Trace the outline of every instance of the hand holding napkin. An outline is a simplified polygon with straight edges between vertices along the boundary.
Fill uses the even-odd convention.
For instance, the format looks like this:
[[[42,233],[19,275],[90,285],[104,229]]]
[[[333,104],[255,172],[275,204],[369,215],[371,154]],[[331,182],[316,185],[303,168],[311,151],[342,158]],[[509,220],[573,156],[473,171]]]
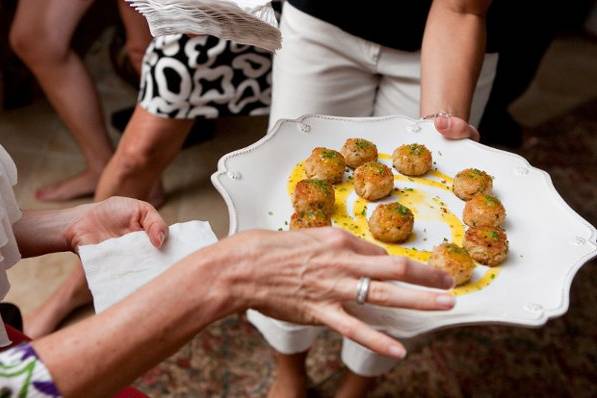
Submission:
[[[147,19],[152,35],[156,36],[181,33],[211,35],[238,43],[252,45],[271,51],[281,48],[281,37],[274,11],[271,6],[270,0],[126,0]]]
[[[158,249],[152,245],[147,234],[143,231],[130,233],[121,237],[107,240],[95,245],[85,245],[79,247],[79,253],[90,290],[92,294],[96,313],[100,312],[124,298],[159,275],[178,261],[191,253],[216,242],[217,239],[208,222],[198,221],[190,221],[169,226],[169,236],[163,247]]]

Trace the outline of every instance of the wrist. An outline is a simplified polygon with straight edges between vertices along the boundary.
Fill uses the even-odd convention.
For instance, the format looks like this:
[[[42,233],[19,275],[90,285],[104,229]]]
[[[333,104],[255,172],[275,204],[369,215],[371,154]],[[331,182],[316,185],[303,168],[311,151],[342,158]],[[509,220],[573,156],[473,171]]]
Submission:
[[[221,310],[229,314],[255,307],[263,298],[265,292],[256,286],[256,282],[259,278],[256,273],[261,269],[267,269],[267,266],[254,267],[258,263],[253,240],[253,233],[242,233],[236,235],[234,239],[227,238],[194,254],[204,260],[199,260],[210,264],[203,264],[204,269],[200,271],[202,275],[208,274],[214,276],[211,280],[214,292],[222,293],[218,298],[222,306]]]
[[[94,204],[85,204],[63,210],[61,216],[63,220],[63,227],[61,235],[64,241],[68,251],[77,252],[80,241],[77,231],[77,225],[79,222]]]
[[[187,296],[191,298],[188,308],[192,308],[193,318],[196,322],[193,327],[198,330],[217,320],[244,309],[243,301],[238,292],[238,287],[235,283],[236,266],[231,256],[219,249],[219,244],[215,244],[193,253],[182,260],[183,266],[187,271],[182,279],[184,284],[189,287]]]
[[[72,251],[73,249],[68,231],[70,226],[77,217],[77,212],[72,209],[66,209],[62,210],[29,210],[25,211],[23,216],[13,227],[22,257],[31,257],[58,252]]]

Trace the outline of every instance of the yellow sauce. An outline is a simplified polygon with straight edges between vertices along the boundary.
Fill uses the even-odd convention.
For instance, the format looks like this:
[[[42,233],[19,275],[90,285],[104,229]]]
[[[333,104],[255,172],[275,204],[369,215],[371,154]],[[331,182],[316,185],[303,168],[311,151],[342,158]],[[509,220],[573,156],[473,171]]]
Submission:
[[[304,168],[302,162],[299,162],[294,168],[291,174],[288,179],[288,193],[291,198],[296,187],[297,183],[304,179],[308,179]]]
[[[429,251],[407,246],[415,240],[414,231],[409,240],[401,244],[390,244],[378,241],[371,234],[368,227],[367,212],[368,201],[360,197],[355,200],[352,216],[348,211],[347,200],[354,191],[353,180],[349,179],[340,184],[335,185],[335,208],[332,218],[333,224],[337,227],[344,229],[359,237],[385,248],[392,255],[405,256],[417,261],[426,263],[431,255]],[[440,220],[449,227],[451,235],[451,241],[461,246],[464,238],[464,225],[456,215],[452,213],[438,196],[433,196],[425,191],[414,188],[405,188],[403,189],[395,189],[392,194],[400,203],[409,208],[417,219]],[[436,169],[434,169],[424,177],[409,177],[398,174],[394,176],[396,181],[408,182],[412,185],[421,185],[430,186],[451,192],[452,178]],[[489,268],[482,277],[465,285],[452,289],[451,294],[458,295],[469,294],[482,289],[492,283],[499,273],[499,267]],[[299,162],[292,171],[288,179],[288,188],[289,197],[293,195],[297,182],[307,178],[302,162]],[[392,158],[389,154],[381,153],[378,158],[387,160]]]
[[[480,290],[492,283],[495,278],[500,274],[501,268],[499,267],[494,267],[488,269],[481,278],[475,281],[470,282],[466,284],[455,288],[451,290],[451,294],[458,296],[469,294]]]

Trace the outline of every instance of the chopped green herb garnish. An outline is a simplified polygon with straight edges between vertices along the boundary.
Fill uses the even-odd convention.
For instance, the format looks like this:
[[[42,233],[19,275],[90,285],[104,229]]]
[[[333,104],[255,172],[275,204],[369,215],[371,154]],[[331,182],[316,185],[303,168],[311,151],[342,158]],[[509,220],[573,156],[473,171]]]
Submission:
[[[326,159],[332,159],[337,157],[338,155],[338,153],[337,152],[332,150],[325,149],[321,152],[321,156]]]
[[[410,153],[416,155],[416,156],[420,156],[424,151],[426,149],[423,145],[414,143],[416,144],[410,144],[408,147],[410,151]]]
[[[484,198],[487,204],[494,205],[495,205],[499,204],[499,200],[496,198],[490,195],[484,195]]]
[[[366,167],[380,175],[382,175],[387,174],[387,170],[386,166],[380,163],[376,162],[369,162]]]
[[[356,139],[355,141],[355,145],[360,149],[365,149],[370,148],[373,144],[370,142],[364,139]]]
[[[468,256],[468,251],[465,249],[453,243],[449,243],[447,246],[448,251],[453,252],[459,254],[467,254]]]
[[[397,202],[396,202],[393,207],[394,207],[394,210],[404,216],[410,215],[411,213],[410,209]]]
[[[307,180],[307,182],[315,186],[321,190],[327,193],[331,190],[331,188],[330,184],[326,180],[316,179],[309,179],[311,180]]]

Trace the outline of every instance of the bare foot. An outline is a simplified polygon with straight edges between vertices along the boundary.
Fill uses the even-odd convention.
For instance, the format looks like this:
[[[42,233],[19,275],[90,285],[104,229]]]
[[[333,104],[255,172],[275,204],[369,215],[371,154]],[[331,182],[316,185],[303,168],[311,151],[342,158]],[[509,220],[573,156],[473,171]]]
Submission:
[[[268,393],[268,398],[305,398],[307,394],[307,379],[305,363],[307,352],[303,353],[288,355],[277,353],[275,354],[277,367],[277,372],[275,376],[274,381]]]
[[[345,376],[343,381],[336,393],[335,398],[362,398],[367,396],[373,389],[377,378],[371,377],[364,377],[356,374],[349,370]]]
[[[67,316],[75,309],[91,302],[93,297],[88,289],[83,271],[80,264],[71,274],[63,284],[39,307],[31,313],[24,316],[24,331],[27,336],[33,339],[42,337],[54,331]]]
[[[100,173],[88,169],[79,174],[69,178],[49,185],[41,188],[35,194],[37,199],[41,201],[51,202],[60,201],[65,201],[93,195],[100,177]]]

